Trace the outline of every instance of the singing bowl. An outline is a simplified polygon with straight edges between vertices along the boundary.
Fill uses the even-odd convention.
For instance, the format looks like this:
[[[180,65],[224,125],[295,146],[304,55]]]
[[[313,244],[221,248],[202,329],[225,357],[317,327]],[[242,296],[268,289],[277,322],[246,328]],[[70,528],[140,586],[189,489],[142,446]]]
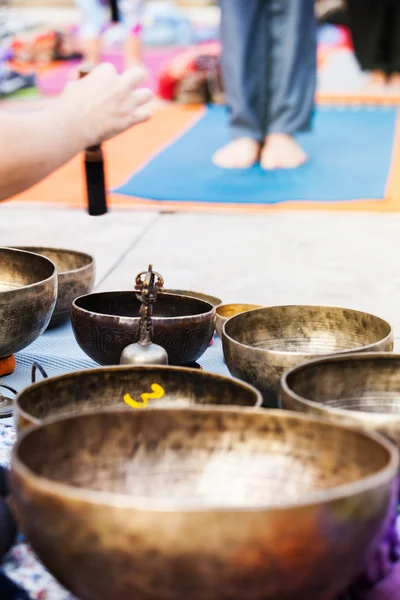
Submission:
[[[138,341],[140,319],[139,315],[140,303],[134,292],[106,292],[83,296],[73,301],[72,314],[72,326],[77,341],[82,350],[96,362],[102,365],[115,365],[120,363],[121,354],[126,346]],[[192,297],[161,293],[155,305],[153,321],[154,329],[153,342],[166,349],[170,365],[183,365],[196,362],[206,350],[212,338],[215,325],[215,309],[210,303]]]
[[[19,429],[32,424],[39,424],[43,419],[92,410],[121,406],[127,408],[124,397],[127,393],[137,402],[142,402],[142,393],[152,395],[152,385],[156,383],[164,389],[162,398],[146,398],[149,408],[161,406],[180,407],[187,407],[199,405],[215,405],[253,407],[259,407],[262,403],[261,394],[254,388],[237,380],[203,371],[178,367],[149,366],[145,367],[119,367],[100,368],[71,373],[43,380],[27,388],[17,396],[15,404],[15,420]]]
[[[265,405],[277,406],[279,391],[279,379],[284,371],[300,363],[318,356],[338,353],[361,352],[381,352],[393,350],[393,335],[390,325],[385,321],[377,317],[366,313],[348,309],[316,306],[275,306],[243,313],[228,320],[224,325],[222,337],[225,361],[232,375],[253,385],[263,393]]]
[[[58,276],[58,295],[56,304],[52,318],[49,325],[50,328],[59,326],[70,319],[73,300],[78,297],[91,292],[93,288],[95,280],[95,262],[93,257],[84,253],[71,250],[39,247],[21,247],[21,249],[43,255],[50,259],[56,265]]]
[[[218,306],[216,310],[216,323],[215,327],[217,335],[221,338],[222,330],[224,323],[230,318],[238,314],[248,311],[261,308],[263,307],[259,305],[249,304],[242,304],[236,303],[234,304],[227,304]]]
[[[361,572],[371,543],[386,525],[398,467],[398,450],[385,439],[318,419],[284,411],[210,408],[200,409],[107,410],[47,420],[38,426],[24,429],[12,455],[12,504],[23,533],[45,566],[65,587],[82,600],[109,600],[113,598],[144,600],[292,600],[332,600]]]
[[[22,350],[36,340],[47,327],[50,321],[55,306],[57,295],[57,278],[56,267],[49,259],[39,255],[11,248],[0,248],[0,360]]]
[[[183,290],[175,290],[169,289],[165,291],[166,293],[185,296],[188,296],[202,300],[203,300],[211,304],[215,307],[219,306],[223,301],[217,297],[216,297],[198,292]]]
[[[280,387],[280,400],[282,407],[291,410],[313,414],[342,423],[377,431],[387,436],[400,447],[400,355],[388,353],[366,353],[317,359],[300,365],[286,372],[282,377]]]

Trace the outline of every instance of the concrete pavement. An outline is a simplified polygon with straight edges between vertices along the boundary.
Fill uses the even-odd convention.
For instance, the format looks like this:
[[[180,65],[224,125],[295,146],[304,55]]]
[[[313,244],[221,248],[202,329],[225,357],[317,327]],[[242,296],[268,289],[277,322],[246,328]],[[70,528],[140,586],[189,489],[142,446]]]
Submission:
[[[155,269],[164,275],[167,287],[192,289],[218,295],[225,302],[243,301],[269,305],[295,303],[338,305],[372,312],[389,320],[394,327],[396,336],[400,337],[400,214],[304,212],[273,213],[260,215],[171,214],[160,214],[153,212],[117,211],[100,218],[89,217],[83,211],[59,209],[42,205],[3,203],[0,207],[0,245],[49,245],[83,250],[94,255],[98,266],[97,285],[99,290],[132,289],[136,274],[152,262]]]

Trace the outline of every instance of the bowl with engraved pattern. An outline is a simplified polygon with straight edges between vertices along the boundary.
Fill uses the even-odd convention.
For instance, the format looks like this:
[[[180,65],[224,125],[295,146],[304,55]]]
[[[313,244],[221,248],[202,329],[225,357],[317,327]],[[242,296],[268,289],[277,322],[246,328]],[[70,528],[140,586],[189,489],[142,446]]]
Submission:
[[[333,354],[364,352],[391,352],[393,348],[393,334],[391,326],[383,319],[367,313],[344,308],[317,306],[290,305],[269,307],[243,313],[233,317],[225,323],[222,336],[224,357],[231,374],[253,385],[263,393],[265,406],[278,406],[279,380],[284,371],[302,362],[321,356]]]
[[[79,600],[108,600],[112,599],[159,600],[331,600],[338,597],[362,571],[373,543],[386,525],[392,506],[399,460],[397,448],[383,437],[289,411],[238,409],[208,406],[204,408],[133,410],[106,409],[50,419],[21,431],[12,457],[11,500],[20,528],[42,563]]]
[[[83,370],[45,379],[24,389],[16,398],[14,413],[18,430],[30,425],[37,425],[44,419],[100,409],[132,406],[136,408],[151,408],[164,407],[183,408],[195,406],[226,406],[256,408],[262,405],[262,396],[255,388],[238,380],[209,372],[181,367],[163,366],[116,366]]]
[[[47,327],[53,314],[57,296],[57,272],[54,263],[46,257],[29,252],[16,249],[2,247],[0,251],[0,359],[5,358],[24,349],[37,339]]]
[[[55,309],[48,328],[60,326],[70,319],[73,300],[78,297],[91,292],[93,288],[95,280],[95,263],[94,258],[90,255],[79,251],[58,248],[38,247],[21,247],[21,249],[40,254],[47,257],[56,265],[58,277],[58,295]]]
[[[282,407],[286,409],[315,415],[341,423],[361,427],[367,430],[377,431],[387,436],[400,447],[400,355],[391,353],[364,353],[358,354],[325,357],[306,362],[291,369],[282,376],[280,387],[280,402]]]
[[[126,346],[139,341],[140,302],[134,292],[122,291],[91,294],[78,298],[73,302],[72,313],[72,326],[77,341],[82,350],[96,362],[102,365],[119,365],[122,352]],[[154,306],[153,319],[153,342],[164,348],[168,354],[169,364],[181,366],[197,361],[206,350],[213,336],[215,325],[215,309],[212,304],[203,300],[187,296],[167,293],[160,293]]]

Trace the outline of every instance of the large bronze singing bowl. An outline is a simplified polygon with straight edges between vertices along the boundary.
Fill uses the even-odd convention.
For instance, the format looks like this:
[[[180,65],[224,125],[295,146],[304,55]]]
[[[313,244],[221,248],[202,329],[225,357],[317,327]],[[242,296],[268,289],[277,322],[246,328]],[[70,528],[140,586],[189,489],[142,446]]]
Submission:
[[[95,263],[93,257],[85,253],[69,250],[53,248],[37,247],[22,247],[21,249],[47,256],[56,266],[58,274],[58,295],[56,305],[49,327],[55,327],[64,323],[70,318],[73,299],[91,292],[93,288],[95,279]]]
[[[261,407],[262,399],[261,394],[254,388],[237,380],[198,370],[179,367],[150,366],[146,367],[123,367],[119,366],[81,371],[43,380],[27,388],[18,395],[15,404],[15,417],[18,428],[33,424],[38,424],[45,418],[71,414],[86,411],[119,406],[127,407],[123,397],[128,394],[137,402],[143,402],[142,394],[154,394],[151,387],[155,384],[162,387],[165,394],[160,398],[146,399],[148,408],[163,406],[179,408],[198,405],[214,405],[254,407]]]
[[[393,351],[393,334],[389,324],[376,316],[348,309],[316,306],[276,306],[246,312],[231,318],[224,325],[222,337],[225,360],[231,374],[253,385],[263,393],[265,405],[278,406],[279,378],[285,370],[317,356],[339,353],[374,351],[374,352]]]
[[[74,301],[72,311],[72,325],[76,339],[82,350],[95,361],[102,365],[119,365],[122,352],[126,346],[138,341],[140,304],[134,292],[107,292],[82,296]],[[159,295],[155,305],[153,322],[154,328],[153,341],[167,350],[170,365],[183,365],[192,363],[198,360],[206,350],[212,338],[215,325],[215,309],[210,303],[191,297],[163,293]]]
[[[372,354],[369,353],[322,358],[300,365],[286,372],[281,379],[280,395],[281,405],[290,410],[309,413],[333,420],[344,424],[355,425],[387,435],[400,447],[400,355],[385,353]]]
[[[21,529],[42,561],[55,577],[81,600],[139,599],[145,600],[333,600],[361,571],[371,544],[387,522],[398,466],[398,450],[383,438],[286,411],[208,409],[109,410],[55,419],[23,431],[12,458],[12,500]]]
[[[0,248],[0,358],[4,358],[22,350],[36,340],[46,328],[49,323],[55,306],[57,294],[57,275],[55,265],[48,259],[39,255],[11,248]]]

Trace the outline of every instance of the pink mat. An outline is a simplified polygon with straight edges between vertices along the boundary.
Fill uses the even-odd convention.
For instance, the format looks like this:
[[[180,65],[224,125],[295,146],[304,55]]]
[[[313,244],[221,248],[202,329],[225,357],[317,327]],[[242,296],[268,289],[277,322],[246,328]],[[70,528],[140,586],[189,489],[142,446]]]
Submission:
[[[71,75],[80,63],[80,61],[69,61],[60,66],[38,75],[38,87],[40,92],[45,95],[55,95],[61,93],[68,81]],[[164,61],[168,60],[181,52],[183,48],[177,47],[169,47],[167,48],[146,49],[144,55],[144,61],[149,71],[149,77],[145,85],[156,92],[158,88],[158,77]],[[113,64],[120,73],[123,69],[123,55],[121,51],[109,51],[104,54],[104,60]]]

